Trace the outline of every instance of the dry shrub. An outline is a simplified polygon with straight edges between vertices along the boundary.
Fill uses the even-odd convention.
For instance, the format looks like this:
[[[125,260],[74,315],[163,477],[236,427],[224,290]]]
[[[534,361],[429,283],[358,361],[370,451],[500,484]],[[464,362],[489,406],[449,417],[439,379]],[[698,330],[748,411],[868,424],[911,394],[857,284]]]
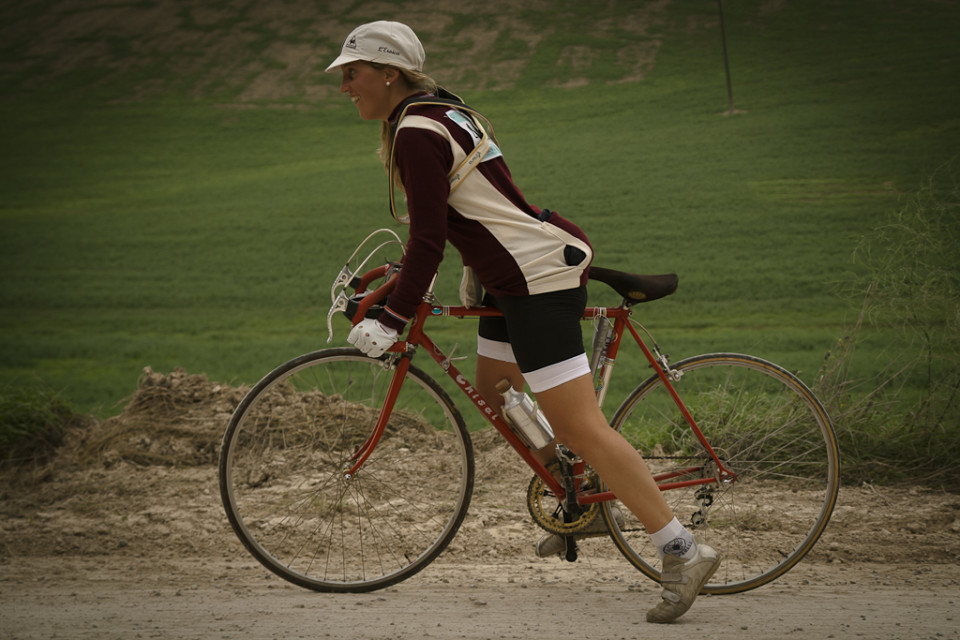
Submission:
[[[957,260],[957,248],[960,244],[960,159],[943,166],[918,193],[885,223],[865,236],[856,256],[868,270],[865,283],[858,283],[864,303],[857,322],[826,359],[816,391],[832,415],[842,447],[845,482],[918,482],[960,490],[960,472],[954,462],[960,451],[960,297],[960,264]],[[864,379],[852,375],[858,345],[868,336],[881,336],[885,345],[885,364],[875,376]]]
[[[86,427],[93,422],[92,418],[77,413],[55,393],[44,389],[26,389],[4,388],[0,390],[0,468],[14,468],[17,473],[23,473],[26,466],[42,466],[54,457],[69,431]]]

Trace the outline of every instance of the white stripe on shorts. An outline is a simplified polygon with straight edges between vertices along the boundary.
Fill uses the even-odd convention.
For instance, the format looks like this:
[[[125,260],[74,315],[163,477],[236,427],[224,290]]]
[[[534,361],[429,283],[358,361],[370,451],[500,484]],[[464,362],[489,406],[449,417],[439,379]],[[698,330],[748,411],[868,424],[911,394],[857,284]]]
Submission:
[[[477,353],[488,358],[510,363],[515,363],[517,362],[510,343],[493,340],[477,335]]]
[[[536,393],[548,390],[581,376],[590,373],[589,363],[585,352],[568,359],[524,374],[523,375],[532,392]],[[477,353],[485,357],[509,363],[516,363],[516,359],[510,344],[478,336]]]
[[[533,393],[537,393],[551,389],[571,380],[590,373],[589,362],[585,353],[581,354],[560,362],[523,374],[526,381]]]

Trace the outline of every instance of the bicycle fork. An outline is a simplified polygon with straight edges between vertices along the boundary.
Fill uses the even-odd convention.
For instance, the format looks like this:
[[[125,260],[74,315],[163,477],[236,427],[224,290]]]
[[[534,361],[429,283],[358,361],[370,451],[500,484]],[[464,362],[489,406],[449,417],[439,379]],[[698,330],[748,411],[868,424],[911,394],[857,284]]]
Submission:
[[[387,425],[408,369],[410,365],[410,358],[403,355],[398,357],[391,355],[384,363],[384,367],[389,370],[391,361],[396,363],[391,381],[389,386],[377,421],[372,431],[365,441],[347,462],[342,473],[344,480],[351,480],[373,451],[378,443]]]

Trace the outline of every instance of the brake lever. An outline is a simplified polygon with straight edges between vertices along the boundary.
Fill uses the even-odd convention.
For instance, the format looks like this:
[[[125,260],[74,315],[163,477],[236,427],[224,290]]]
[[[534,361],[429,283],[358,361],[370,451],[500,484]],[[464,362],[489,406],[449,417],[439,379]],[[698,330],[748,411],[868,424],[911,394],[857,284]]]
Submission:
[[[328,333],[327,344],[331,343],[333,338],[333,327],[332,320],[336,313],[347,311],[349,299],[345,294],[343,290],[341,290],[331,306],[331,307],[327,315],[327,323]]]
[[[344,288],[352,281],[355,276],[354,272],[349,269],[349,264],[345,264],[335,279],[331,287],[330,294],[332,303],[336,303],[338,295],[342,295]],[[341,288],[339,292],[337,291],[338,287]]]

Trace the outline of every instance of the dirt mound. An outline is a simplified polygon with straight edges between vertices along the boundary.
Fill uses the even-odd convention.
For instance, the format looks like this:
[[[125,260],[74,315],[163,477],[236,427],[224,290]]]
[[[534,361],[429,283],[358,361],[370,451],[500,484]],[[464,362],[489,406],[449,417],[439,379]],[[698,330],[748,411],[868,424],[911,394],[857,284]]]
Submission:
[[[80,463],[86,464],[96,461],[108,468],[122,461],[140,465],[194,466],[215,463],[219,439],[233,411],[247,390],[211,382],[202,374],[189,374],[180,368],[165,376],[147,367],[138,381],[138,387],[121,414],[77,435],[77,441],[67,444]]]

